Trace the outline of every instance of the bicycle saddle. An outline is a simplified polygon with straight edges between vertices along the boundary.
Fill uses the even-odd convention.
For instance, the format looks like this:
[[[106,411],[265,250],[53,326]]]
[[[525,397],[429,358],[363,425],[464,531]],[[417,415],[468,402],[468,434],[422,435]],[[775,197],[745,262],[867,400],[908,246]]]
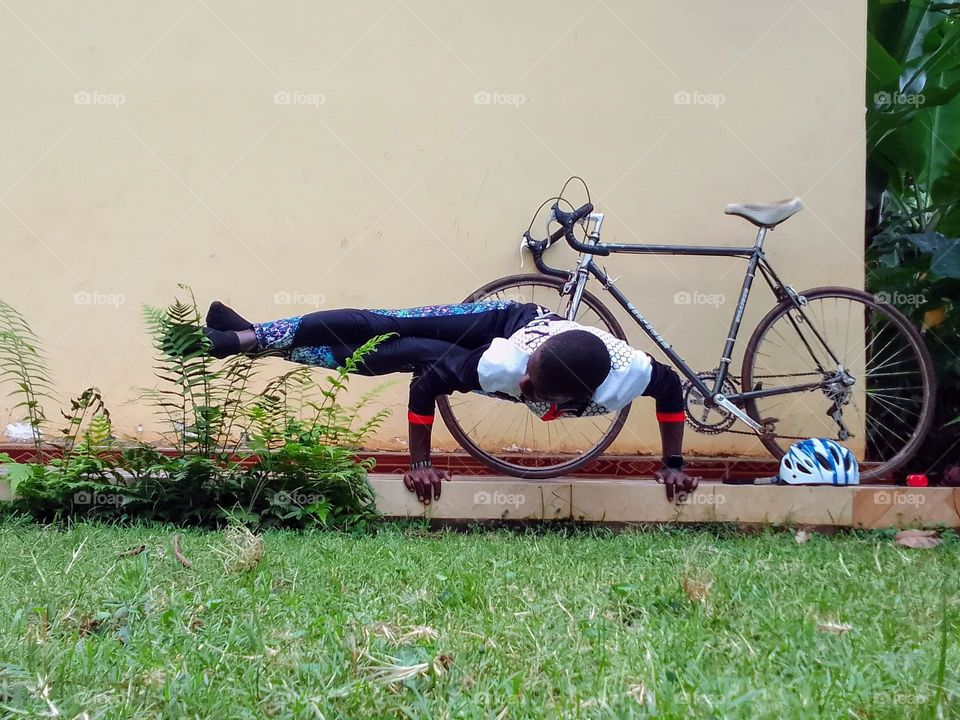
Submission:
[[[772,228],[798,212],[804,207],[800,198],[795,198],[766,204],[756,203],[730,204],[725,207],[725,214],[743,217],[758,227]]]

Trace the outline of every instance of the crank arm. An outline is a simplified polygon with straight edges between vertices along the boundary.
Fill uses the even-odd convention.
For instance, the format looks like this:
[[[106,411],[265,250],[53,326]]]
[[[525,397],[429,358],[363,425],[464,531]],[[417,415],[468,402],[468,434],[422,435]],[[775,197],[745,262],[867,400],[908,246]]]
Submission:
[[[714,395],[712,399],[715,406],[722,408],[729,413],[750,427],[756,434],[761,435],[765,432],[762,425],[758,423],[750,417],[741,409],[735,405],[723,395]]]

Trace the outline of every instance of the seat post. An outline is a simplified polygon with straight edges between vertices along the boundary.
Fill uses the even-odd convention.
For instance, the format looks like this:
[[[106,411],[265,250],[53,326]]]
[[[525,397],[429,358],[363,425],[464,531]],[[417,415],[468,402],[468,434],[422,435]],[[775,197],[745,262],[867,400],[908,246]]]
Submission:
[[[761,226],[758,231],[755,246],[758,249],[762,249],[763,244],[767,230],[767,227]]]

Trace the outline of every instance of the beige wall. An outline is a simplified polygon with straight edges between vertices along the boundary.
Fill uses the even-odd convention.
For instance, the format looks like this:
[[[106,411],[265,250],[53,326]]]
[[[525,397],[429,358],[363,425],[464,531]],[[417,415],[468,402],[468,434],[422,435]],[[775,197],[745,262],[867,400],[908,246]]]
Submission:
[[[23,311],[45,342],[59,387],[68,394],[96,384],[104,391],[122,434],[154,422],[131,388],[151,384],[150,353],[140,319],[140,303],[164,304],[185,281],[203,302],[218,297],[258,320],[335,306],[401,306],[457,300],[483,283],[518,269],[517,241],[533,210],[573,172],[587,178],[598,207],[608,213],[607,240],[743,243],[752,227],[721,214],[725,202],[801,195],[809,208],[770,236],[769,257],[794,285],[862,284],[863,109],[865,3],[812,0],[530,2],[465,3],[415,0],[353,3],[232,0],[107,1],[95,3],[7,0],[0,7],[0,84],[4,100],[0,114],[0,224],[5,268],[0,295]],[[737,260],[622,258],[607,263],[625,290],[696,368],[714,368],[741,275]],[[640,403],[616,448],[641,450],[657,438],[650,408]],[[397,410],[380,441],[404,435],[405,382],[383,396]],[[726,295],[726,305],[691,308],[674,304],[674,294],[682,290]],[[677,92],[721,94],[722,106],[676,103]],[[704,451],[735,450],[729,438],[704,438],[691,446]],[[771,304],[762,288],[747,315],[747,327]],[[298,294],[300,305],[277,304],[284,294]],[[476,93],[495,93],[493,103],[477,104]],[[291,93],[291,104],[276,103],[276,93]],[[650,346],[631,328],[639,347]]]

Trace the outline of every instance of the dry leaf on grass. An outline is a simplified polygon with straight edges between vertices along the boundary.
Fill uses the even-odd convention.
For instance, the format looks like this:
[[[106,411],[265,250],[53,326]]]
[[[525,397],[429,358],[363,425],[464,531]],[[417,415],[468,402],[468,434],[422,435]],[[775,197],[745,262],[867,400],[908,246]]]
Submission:
[[[700,603],[704,603],[708,596],[713,583],[713,579],[702,575],[688,575],[683,578],[682,584],[684,592],[692,602]]]
[[[225,569],[229,572],[246,573],[257,567],[264,556],[265,548],[262,538],[251,531],[245,525],[229,525],[224,532],[227,543],[225,547],[216,551],[222,558]]]
[[[810,538],[810,533],[806,530],[801,529],[796,531],[794,538],[797,544],[802,544],[808,542]]]
[[[370,680],[390,684],[398,683],[431,672],[437,676],[443,675],[453,663],[452,656],[442,654],[438,656],[431,662],[427,662],[410,665],[400,665],[395,658],[389,658],[385,660],[377,659],[364,652],[367,662],[363,668],[364,672]]]
[[[817,624],[817,631],[835,634],[842,634],[850,631],[854,628],[852,625],[829,620],[827,621],[822,621]]]
[[[407,629],[388,623],[379,622],[363,627],[365,643],[369,643],[370,635],[379,636],[394,644],[407,644],[420,639],[434,639],[438,637],[436,630],[427,626],[416,626]]]
[[[172,541],[172,548],[174,556],[179,563],[185,567],[189,568],[192,567],[192,562],[185,557],[181,551],[180,546],[180,535],[174,534]]]
[[[141,545],[122,552],[117,555],[117,558],[132,557],[136,556],[142,553],[146,550],[146,545]]]
[[[895,543],[909,548],[922,549],[932,548],[941,544],[942,540],[938,536],[936,531],[928,530],[902,530],[897,533],[894,538]]]

